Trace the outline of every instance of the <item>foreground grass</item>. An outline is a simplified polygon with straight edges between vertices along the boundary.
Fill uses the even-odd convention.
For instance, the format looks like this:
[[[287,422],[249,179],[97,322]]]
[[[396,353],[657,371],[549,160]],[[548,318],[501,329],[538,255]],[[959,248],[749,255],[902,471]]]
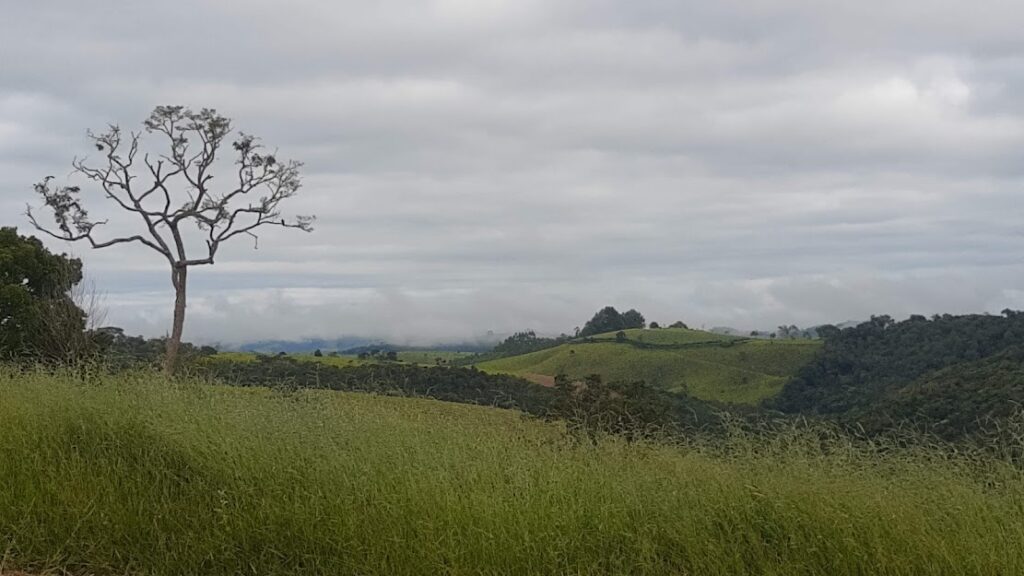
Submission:
[[[68,376],[20,375],[0,370],[0,568],[96,574],[822,574],[937,575],[1024,574],[1024,481],[1020,473],[996,461],[957,457],[928,448],[871,454],[837,437],[823,442],[807,433],[784,434],[765,442],[739,437],[719,445],[657,446],[605,441],[596,446],[569,441],[561,427],[525,419],[514,412],[431,401],[324,392],[277,393],[267,390],[173,384],[145,374],[112,377],[82,385]]]

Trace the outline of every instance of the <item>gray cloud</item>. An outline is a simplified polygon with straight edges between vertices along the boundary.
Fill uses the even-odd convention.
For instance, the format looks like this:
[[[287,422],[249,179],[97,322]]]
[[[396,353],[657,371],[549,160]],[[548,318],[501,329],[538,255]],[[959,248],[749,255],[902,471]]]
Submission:
[[[288,156],[306,161],[306,187],[290,209],[320,216],[314,236],[270,231],[255,252],[245,241],[226,249],[216,267],[196,273],[188,337],[209,340],[360,334],[420,342],[529,327],[548,332],[569,331],[603,303],[638,307],[654,319],[754,327],[839,321],[868,315],[982,311],[1022,305],[1019,195],[1024,173],[1018,155],[1024,144],[1024,38],[1024,12],[1012,2],[821,3],[808,0],[741,2],[440,0],[426,3],[299,1],[284,9],[276,2],[127,3],[110,1],[83,3],[58,1],[7,6],[0,30],[0,210],[3,225],[20,225],[32,182],[50,173],[64,179],[72,156],[88,153],[83,132],[113,122],[134,127],[156,103],[215,106]],[[168,274],[145,250],[101,251],[52,244],[80,255],[110,306],[109,321],[149,334],[163,333],[168,320]],[[111,232],[126,230],[133,224],[111,212]]]

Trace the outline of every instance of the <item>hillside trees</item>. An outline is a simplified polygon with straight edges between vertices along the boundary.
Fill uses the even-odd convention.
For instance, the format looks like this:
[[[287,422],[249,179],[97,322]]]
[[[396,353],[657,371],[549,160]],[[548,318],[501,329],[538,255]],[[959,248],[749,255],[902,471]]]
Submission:
[[[41,224],[29,208],[27,215],[35,228],[62,241],[84,241],[97,250],[124,244],[140,244],[156,252],[169,266],[175,297],[171,334],[167,341],[164,369],[169,374],[175,370],[184,326],[189,269],[197,266],[212,265],[222,244],[244,235],[258,242],[257,229],[272,226],[312,231],[312,216],[281,217],[280,204],[297,193],[300,187],[300,162],[279,160],[274,153],[267,152],[255,137],[241,132],[231,144],[236,163],[227,184],[219,190],[213,190],[214,163],[232,129],[230,120],[211,109],[193,110],[180,106],[158,106],[144,123],[144,131],[163,143],[166,152],[155,156],[141,151],[141,132],[124,133],[116,124],[100,134],[89,132],[89,138],[101,157],[95,165],[77,157],[72,163],[76,175],[92,184],[113,207],[129,213],[141,229],[138,233],[100,237],[107,220],[94,220],[80,198],[80,185],[55,186],[49,176],[34,187],[55,220],[55,230]]]
[[[888,316],[875,316],[858,326],[841,330],[831,326],[819,328],[818,332],[825,340],[820,354],[785,385],[779,396],[768,403],[783,412],[822,415],[875,430],[920,418],[948,437],[966,433],[987,419],[1008,417],[1024,396],[1024,368],[1021,363],[1024,346],[1024,315],[1006,310],[1002,316],[978,315],[922,317],[917,316],[898,322]]]
[[[563,335],[554,338],[542,337],[537,336],[533,330],[528,330],[513,334],[494,347],[492,352],[495,357],[503,357],[524,354],[557,346],[569,340],[569,336]]]
[[[0,358],[31,357],[38,360],[72,360],[71,355],[81,351],[85,340],[86,314],[73,300],[69,293],[82,279],[82,265],[80,260],[50,253],[37,238],[19,236],[15,228],[0,228]]]
[[[635,309],[630,309],[622,314],[623,327],[626,329],[642,329],[646,327],[646,321],[643,315]]]
[[[613,306],[606,306],[597,312],[585,325],[579,333],[579,337],[586,337],[609,332],[615,332],[626,329],[643,328],[647,325],[644,316],[633,308],[623,313],[619,313]]]

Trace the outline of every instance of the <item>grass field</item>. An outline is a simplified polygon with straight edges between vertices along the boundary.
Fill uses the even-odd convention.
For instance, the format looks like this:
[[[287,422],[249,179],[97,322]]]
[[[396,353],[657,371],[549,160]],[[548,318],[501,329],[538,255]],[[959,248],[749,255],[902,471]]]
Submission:
[[[431,366],[436,365],[439,358],[447,363],[457,359],[473,355],[472,353],[448,351],[426,350],[414,350],[412,351],[399,351],[397,354],[399,361],[416,364]]]
[[[596,445],[571,443],[559,425],[528,420],[515,412],[432,401],[325,392],[276,393],[268,390],[171,383],[149,374],[108,377],[81,385],[66,375],[22,375],[0,368],[0,570],[106,575],[349,574],[547,574],[984,575],[1024,573],[1024,484],[1021,473],[997,461],[926,449],[867,452],[839,438],[789,432],[764,441],[739,436],[726,443],[681,446],[631,445],[608,439]]]
[[[603,342],[595,343],[571,343],[533,353],[485,362],[478,365],[481,370],[514,374],[526,377],[565,375],[577,378],[596,373],[608,380],[643,380],[652,385],[675,391],[684,391],[701,399],[735,403],[755,404],[776,394],[787,380],[817,352],[820,343],[807,340],[739,340],[731,337],[692,330],[677,329],[627,330],[627,339],[655,344],[680,346],[674,349],[643,349],[628,343]],[[735,343],[727,346],[720,345],[727,340]]]
[[[627,339],[652,344],[688,344],[712,342],[718,342],[738,339],[732,336],[717,334],[699,330],[679,328],[662,328],[660,329],[633,329],[623,330]],[[594,339],[601,339],[614,340],[617,333],[605,333],[593,336]]]

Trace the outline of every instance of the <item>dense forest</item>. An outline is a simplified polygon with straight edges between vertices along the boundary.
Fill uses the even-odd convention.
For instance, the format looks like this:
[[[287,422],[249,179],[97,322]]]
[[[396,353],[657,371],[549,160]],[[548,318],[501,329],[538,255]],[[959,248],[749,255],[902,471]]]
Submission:
[[[785,413],[820,415],[875,431],[913,424],[950,439],[971,434],[1014,414],[1024,399],[1024,355],[1024,313],[1007,310],[1001,315],[943,315],[927,318],[917,315],[898,323],[888,316],[877,316],[859,326],[844,329],[826,328],[820,330],[825,340],[821,353],[798,373],[768,405]]]

